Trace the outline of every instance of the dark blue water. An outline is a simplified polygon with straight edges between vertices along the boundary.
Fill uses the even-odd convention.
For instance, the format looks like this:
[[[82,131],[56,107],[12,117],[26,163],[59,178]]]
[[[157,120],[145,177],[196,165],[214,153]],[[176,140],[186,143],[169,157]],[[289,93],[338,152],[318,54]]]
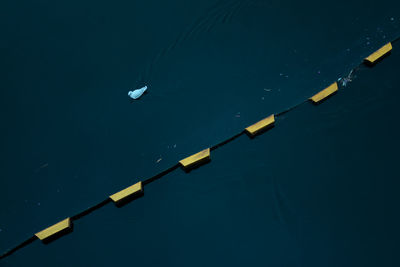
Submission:
[[[269,114],[279,112],[302,101],[347,73],[373,51],[399,35],[399,4],[395,1],[337,1],[332,3],[284,1],[227,1],[193,2],[181,1],[59,2],[3,1],[0,5],[1,42],[0,85],[1,146],[0,213],[0,253],[16,245],[38,231],[66,217],[74,215],[124,187],[152,176],[171,166],[184,157],[221,141]],[[237,265],[304,266],[397,266],[398,217],[395,212],[399,202],[396,192],[398,172],[396,166],[399,150],[396,101],[400,82],[397,76],[399,55],[395,46],[392,55],[373,68],[361,70],[350,85],[320,106],[304,105],[280,118],[273,130],[253,140],[243,136],[212,154],[212,162],[188,174],[178,170],[147,186],[143,197],[119,209],[108,205],[75,223],[74,232],[48,245],[36,241],[0,262],[9,266],[37,265],[42,266],[99,266],[134,263],[140,266]],[[144,84],[149,85],[149,91],[139,101],[131,102],[126,92]]]

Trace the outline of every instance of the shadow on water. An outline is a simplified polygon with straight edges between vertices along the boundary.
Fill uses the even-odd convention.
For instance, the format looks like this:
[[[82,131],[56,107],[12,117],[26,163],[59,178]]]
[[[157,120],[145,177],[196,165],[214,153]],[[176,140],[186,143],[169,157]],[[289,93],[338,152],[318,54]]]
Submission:
[[[249,133],[246,131],[247,136],[251,139],[254,139],[268,131],[274,128],[276,126],[273,124],[271,125],[270,125],[257,132],[257,133],[253,135]]]
[[[21,249],[30,244],[36,240],[37,240],[37,237],[35,236],[33,236],[28,239],[15,247],[14,248],[7,251],[1,255],[0,254],[0,259],[4,258],[11,255],[12,254],[18,250]]]
[[[338,93],[338,91],[335,92],[328,96],[318,102],[314,102],[310,100],[308,101],[311,102],[314,106],[318,106],[323,103],[324,103],[332,97]]]
[[[144,191],[142,190],[123,199],[115,203],[116,207],[119,208],[120,208],[131,202],[133,202],[132,201],[144,196]]]
[[[370,68],[371,68],[378,64],[386,58],[391,55],[392,51],[390,51],[375,61],[374,62],[370,62],[366,60],[363,61],[364,65]]]
[[[56,240],[62,237],[63,236],[73,232],[73,230],[74,226],[72,220],[71,223],[70,227],[63,230],[55,234],[54,234],[47,238],[43,240],[42,239],[43,244],[47,245]]]
[[[199,167],[208,163],[211,162],[211,158],[206,158],[198,161],[194,164],[189,167],[185,167],[187,168],[182,167],[182,169],[186,172],[184,173],[189,173],[193,170],[198,169]]]

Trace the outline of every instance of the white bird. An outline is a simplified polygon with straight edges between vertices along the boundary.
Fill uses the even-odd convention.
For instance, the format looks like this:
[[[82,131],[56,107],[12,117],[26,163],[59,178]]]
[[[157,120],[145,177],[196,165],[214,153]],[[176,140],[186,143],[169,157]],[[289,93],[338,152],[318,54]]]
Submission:
[[[135,91],[130,91],[128,92],[128,96],[132,98],[133,99],[137,99],[142,96],[145,91],[147,90],[147,86],[145,86],[139,89],[133,90]]]

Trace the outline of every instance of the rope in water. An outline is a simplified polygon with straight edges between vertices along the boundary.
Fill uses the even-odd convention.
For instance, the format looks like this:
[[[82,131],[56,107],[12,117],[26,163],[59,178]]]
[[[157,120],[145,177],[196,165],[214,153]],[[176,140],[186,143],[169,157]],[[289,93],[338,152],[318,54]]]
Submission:
[[[77,214],[70,217],[70,220],[73,222],[78,220],[82,218],[112,202],[108,196],[106,199],[88,208]],[[350,70],[349,74],[345,77],[337,79],[338,84],[340,88],[346,87],[348,83],[352,81],[352,79],[357,72],[364,66],[364,62],[363,62]],[[35,234],[13,248],[8,250],[0,255],[0,259],[4,258],[10,255],[28,245],[38,239]],[[180,164],[176,164],[171,167],[147,179],[142,181],[144,187],[145,186],[153,182],[174,171],[179,168]],[[233,141],[242,135],[245,134],[245,130],[240,131],[242,132],[237,133],[226,139],[217,144],[210,147],[210,151],[215,150]],[[283,115],[299,107],[310,100],[306,99],[280,112],[275,114],[274,116],[278,117]],[[396,38],[390,43],[395,43],[400,40],[400,36]]]

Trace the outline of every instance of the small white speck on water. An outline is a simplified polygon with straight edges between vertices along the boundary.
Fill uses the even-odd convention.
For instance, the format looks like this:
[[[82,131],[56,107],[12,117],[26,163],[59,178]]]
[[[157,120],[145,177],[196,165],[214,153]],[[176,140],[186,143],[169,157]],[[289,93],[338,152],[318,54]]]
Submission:
[[[393,21],[394,21],[394,17],[391,17],[390,20]]]

